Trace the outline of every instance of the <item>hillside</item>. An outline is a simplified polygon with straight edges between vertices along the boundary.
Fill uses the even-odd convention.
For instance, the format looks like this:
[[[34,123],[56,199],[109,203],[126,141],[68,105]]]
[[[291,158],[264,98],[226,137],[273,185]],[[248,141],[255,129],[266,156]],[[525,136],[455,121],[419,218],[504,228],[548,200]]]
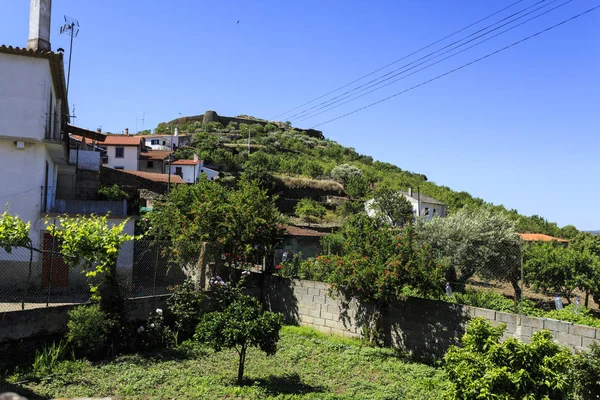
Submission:
[[[353,201],[328,206],[330,219],[336,216],[341,219],[360,208],[361,200],[368,198],[371,191],[384,184],[400,190],[412,189],[447,203],[449,213],[463,207],[475,208],[489,207],[498,212],[505,213],[517,221],[521,232],[543,233],[559,237],[571,237],[578,231],[572,226],[560,227],[540,216],[523,216],[500,205],[494,205],[463,191],[458,192],[429,180],[425,175],[409,171],[388,163],[378,161],[369,156],[360,154],[350,147],[346,147],[324,137],[320,131],[297,129],[286,123],[268,121],[246,116],[232,117],[218,116],[213,110],[198,116],[179,118],[168,123],[161,123],[155,132],[165,131],[169,126],[194,135],[190,146],[178,150],[175,156],[179,158],[192,158],[195,153],[208,164],[223,172],[223,181],[232,183],[242,174],[261,180],[264,186],[280,197],[279,204],[284,213],[293,212],[293,203],[306,196],[318,201],[325,196],[341,196],[350,189],[356,192],[356,188],[338,187],[333,191],[331,187],[332,173],[336,167],[345,164],[357,168],[366,189],[350,195]],[[248,133],[250,137],[250,156],[248,156]]]

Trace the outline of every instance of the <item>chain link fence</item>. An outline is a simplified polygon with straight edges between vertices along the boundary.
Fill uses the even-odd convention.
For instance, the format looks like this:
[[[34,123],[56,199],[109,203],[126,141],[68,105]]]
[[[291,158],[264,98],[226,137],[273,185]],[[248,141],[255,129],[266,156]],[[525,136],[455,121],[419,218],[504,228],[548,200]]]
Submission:
[[[79,267],[71,265],[62,257],[59,245],[53,237],[46,235],[40,244],[41,249],[14,248],[9,252],[0,249],[0,312],[4,312],[82,303],[88,302],[90,296],[90,284],[95,284]],[[187,276],[183,268],[174,263],[169,256],[168,243],[145,241],[128,241],[121,246],[118,258],[116,271],[126,298],[165,294],[169,293],[169,288],[184,282]],[[190,257],[192,265],[198,258]]]

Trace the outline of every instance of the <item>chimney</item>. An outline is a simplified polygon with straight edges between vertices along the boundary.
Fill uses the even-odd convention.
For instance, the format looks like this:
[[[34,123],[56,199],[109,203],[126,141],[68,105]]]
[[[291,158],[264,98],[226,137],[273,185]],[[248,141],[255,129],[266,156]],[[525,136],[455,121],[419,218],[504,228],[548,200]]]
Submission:
[[[179,130],[178,132],[178,127],[175,127],[174,132],[174,136],[178,136]]]
[[[196,154],[194,154],[194,161],[197,162],[199,161],[198,155]]]
[[[52,0],[30,0],[29,41],[28,39],[27,48],[36,51],[50,51],[51,49],[50,41],[51,9]]]
[[[129,129],[127,128],[125,128],[125,135],[129,135]]]
[[[102,129],[101,128],[97,128],[97,133],[101,133],[102,131]]]
[[[412,196],[412,187],[408,188],[408,194],[411,198]]]

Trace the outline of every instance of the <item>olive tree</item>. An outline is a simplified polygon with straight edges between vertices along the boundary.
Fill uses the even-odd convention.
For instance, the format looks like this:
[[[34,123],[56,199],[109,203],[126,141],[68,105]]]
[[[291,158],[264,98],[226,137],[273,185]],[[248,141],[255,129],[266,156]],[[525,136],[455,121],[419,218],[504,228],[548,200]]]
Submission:
[[[421,224],[418,230],[420,240],[429,244],[448,263],[447,280],[455,283],[455,289],[464,290],[464,286],[469,278],[476,274],[483,278],[507,281],[511,283],[515,292],[515,301],[521,300],[521,289],[519,285],[520,273],[520,248],[521,240],[516,228],[515,223],[504,214],[495,213],[488,209],[482,208],[477,210],[460,209],[455,213],[443,218],[436,218]]]

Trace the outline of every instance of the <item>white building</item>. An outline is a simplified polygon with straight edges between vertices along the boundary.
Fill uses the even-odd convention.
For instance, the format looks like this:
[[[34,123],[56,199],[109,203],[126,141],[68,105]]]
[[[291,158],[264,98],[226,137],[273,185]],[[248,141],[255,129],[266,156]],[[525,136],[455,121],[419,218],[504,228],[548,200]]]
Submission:
[[[0,46],[0,171],[0,210],[4,210],[8,202],[11,214],[18,214],[24,221],[31,221],[31,238],[35,245],[39,245],[40,237],[38,224],[41,215],[51,209],[55,201],[59,174],[73,168],[68,166],[67,136],[65,132],[68,109],[64,76],[63,54],[50,52],[50,0],[31,1],[30,16],[30,34],[27,49]]]
[[[141,137],[124,134],[116,134],[112,135],[107,135],[105,141],[100,144],[101,147],[105,148],[105,158],[103,161],[103,166],[116,169],[133,170],[139,170],[139,165],[140,153],[142,152],[144,143]]]
[[[414,216],[420,218],[426,221],[431,219],[436,216],[442,217],[446,216],[446,204],[440,201],[422,194],[413,192],[412,188],[409,188],[408,192],[399,191],[397,194],[403,196],[412,204]],[[368,215],[372,217],[376,216],[376,211],[373,206],[375,199],[370,199],[365,204],[365,209]]]
[[[198,160],[198,158],[195,154],[194,160],[179,160],[171,162],[171,173],[179,176],[187,183],[197,183],[201,174],[205,174],[209,180],[213,180],[217,178],[219,173],[218,171],[205,167],[203,160]]]
[[[153,150],[167,150],[174,151],[178,148],[188,143],[188,137],[185,133],[180,135],[176,127],[173,134],[174,135],[165,134],[139,135],[144,139],[146,147]]]

